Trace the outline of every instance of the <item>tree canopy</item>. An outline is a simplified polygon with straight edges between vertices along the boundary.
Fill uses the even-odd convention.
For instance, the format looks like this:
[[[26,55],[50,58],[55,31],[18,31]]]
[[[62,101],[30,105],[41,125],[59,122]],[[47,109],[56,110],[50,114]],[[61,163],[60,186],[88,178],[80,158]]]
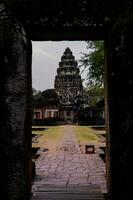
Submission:
[[[104,99],[104,88],[102,87],[100,87],[96,85],[90,85],[88,89],[87,88],[87,93],[89,98],[88,99],[88,106],[91,108],[95,108],[100,101],[101,103]]]
[[[104,80],[104,42],[102,41],[86,41],[87,45],[88,53],[82,53],[81,59],[79,61],[80,65],[78,66],[85,68],[83,69],[87,69],[87,84],[90,85],[94,85],[103,86]]]
[[[54,105],[58,105],[59,103],[59,99],[57,95],[57,94],[54,89],[48,89],[42,92],[40,92],[40,91],[33,96],[33,105],[36,107],[45,106]]]
[[[104,102],[104,42],[102,41],[86,41],[87,45],[88,53],[83,53],[82,51],[82,56],[80,60],[79,59],[80,67],[83,67],[83,71],[85,68],[87,71],[87,78],[86,76],[87,84],[86,91],[89,97],[89,101],[88,104],[90,108],[94,108],[97,107],[98,103],[103,102]]]

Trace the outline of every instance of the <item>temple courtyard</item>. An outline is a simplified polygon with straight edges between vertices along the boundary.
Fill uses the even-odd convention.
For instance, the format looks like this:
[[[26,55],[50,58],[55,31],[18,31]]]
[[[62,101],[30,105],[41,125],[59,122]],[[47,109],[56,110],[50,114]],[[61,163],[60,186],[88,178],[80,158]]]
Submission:
[[[32,200],[51,199],[81,199],[86,199],[90,200],[97,199],[104,199],[103,196],[107,193],[106,182],[106,165],[103,159],[101,158],[100,153],[103,153],[101,148],[105,147],[105,131],[101,129],[95,129],[91,127],[74,125],[64,125],[60,126],[42,127],[39,129],[38,127],[34,127],[33,132],[33,138],[32,147],[39,150],[33,155],[33,159],[36,164],[36,175],[32,187]]]

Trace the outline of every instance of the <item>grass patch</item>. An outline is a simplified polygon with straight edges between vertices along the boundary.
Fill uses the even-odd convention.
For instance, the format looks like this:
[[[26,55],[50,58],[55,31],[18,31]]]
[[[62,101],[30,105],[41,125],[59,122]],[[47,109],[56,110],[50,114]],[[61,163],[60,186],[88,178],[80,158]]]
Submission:
[[[33,134],[40,134],[40,137],[38,137],[38,142],[36,143],[32,143],[32,146],[35,147],[48,148],[50,150],[55,150],[58,145],[59,142],[63,136],[63,127],[61,126],[50,126],[48,127],[49,126],[45,127],[49,129],[42,131],[34,131]]]
[[[88,143],[95,142],[97,143],[99,139],[99,138],[95,133],[95,131],[91,128],[86,127],[88,126],[75,126],[75,134],[77,137],[78,141],[80,144],[84,144]]]

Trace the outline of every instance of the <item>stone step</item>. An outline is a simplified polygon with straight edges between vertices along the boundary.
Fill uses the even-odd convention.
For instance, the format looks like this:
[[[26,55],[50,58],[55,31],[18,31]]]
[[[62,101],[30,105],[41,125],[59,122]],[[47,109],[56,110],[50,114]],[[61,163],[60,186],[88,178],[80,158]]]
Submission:
[[[42,187],[42,185],[41,185],[39,186],[38,186],[36,191],[33,194],[31,200],[104,200],[104,197],[99,188],[97,185],[79,186],[48,186]]]

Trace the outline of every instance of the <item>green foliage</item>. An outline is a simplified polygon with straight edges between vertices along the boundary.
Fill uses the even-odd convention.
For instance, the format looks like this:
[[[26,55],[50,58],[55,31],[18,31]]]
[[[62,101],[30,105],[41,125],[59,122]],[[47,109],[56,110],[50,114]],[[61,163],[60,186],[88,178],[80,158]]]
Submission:
[[[104,88],[102,87],[100,87],[96,85],[91,84],[93,85],[89,85],[91,86],[87,89],[87,91],[89,98],[89,102],[88,103],[90,108],[95,108],[99,102],[103,101],[104,97]]]
[[[51,106],[55,105],[55,106],[59,104],[59,100],[57,94],[54,89],[48,89],[42,92],[40,92],[40,91],[33,96],[33,103],[35,107],[46,106],[53,105]]]
[[[95,84],[95,85],[102,86],[104,81],[104,48],[104,42],[102,41],[86,41],[87,43],[87,49],[90,51],[87,53],[83,53],[82,51],[82,56],[80,60],[79,61],[80,65],[78,66],[83,67],[85,68],[83,69],[88,69],[87,77],[87,81],[88,85]]]
[[[41,91],[34,89],[36,88],[32,88],[32,94],[35,95],[39,92]]]

